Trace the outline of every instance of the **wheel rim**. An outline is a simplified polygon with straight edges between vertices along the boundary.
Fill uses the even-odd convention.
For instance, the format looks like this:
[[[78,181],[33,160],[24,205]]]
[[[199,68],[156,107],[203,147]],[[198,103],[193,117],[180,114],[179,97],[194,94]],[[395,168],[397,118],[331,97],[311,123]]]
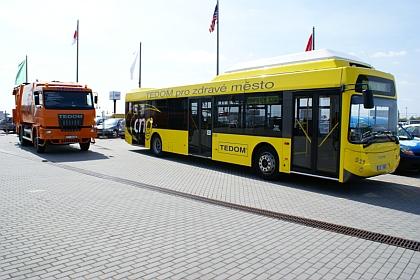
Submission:
[[[156,137],[154,140],[154,145],[153,145],[155,153],[157,153],[157,154],[161,152],[162,146],[161,148],[161,143],[160,139]]]
[[[259,168],[263,174],[270,174],[274,172],[275,170],[276,163],[275,158],[271,153],[266,152],[261,155],[259,159]]]

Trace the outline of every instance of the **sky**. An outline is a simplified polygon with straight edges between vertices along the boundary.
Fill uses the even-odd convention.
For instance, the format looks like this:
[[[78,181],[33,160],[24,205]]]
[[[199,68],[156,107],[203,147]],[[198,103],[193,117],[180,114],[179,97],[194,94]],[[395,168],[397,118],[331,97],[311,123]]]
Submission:
[[[10,112],[15,107],[12,93],[19,64],[28,57],[28,82],[38,81],[76,81],[77,44],[72,45],[74,33],[79,19],[79,56],[78,81],[99,94],[98,112],[113,113],[114,103],[108,98],[111,91],[121,91],[121,100],[116,102],[117,113],[123,113],[125,93],[139,86],[139,66],[136,62],[133,81],[130,77],[130,68],[133,62],[133,54],[141,48],[141,86],[147,88],[158,88],[208,82],[216,76],[217,31],[210,33],[209,28],[217,0],[102,0],[98,1],[92,0],[0,0],[0,32],[2,40],[0,47],[0,110]],[[361,1],[325,0],[321,1],[301,0],[219,0],[219,73],[223,73],[237,63],[253,60],[303,52],[314,27],[315,31],[315,49],[329,49],[355,55],[378,70],[395,75],[400,116],[420,116],[420,15],[420,0],[365,0]]]

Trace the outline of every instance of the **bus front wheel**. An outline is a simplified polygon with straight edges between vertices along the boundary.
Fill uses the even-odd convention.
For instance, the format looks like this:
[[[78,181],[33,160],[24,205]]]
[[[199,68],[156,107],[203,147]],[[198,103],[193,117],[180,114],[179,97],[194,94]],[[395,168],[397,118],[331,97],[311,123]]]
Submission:
[[[257,174],[262,178],[266,180],[273,180],[277,179],[279,172],[279,161],[278,156],[275,150],[270,146],[261,146],[255,154],[253,166]]]
[[[151,150],[153,155],[158,157],[162,157],[163,155],[162,145],[162,141],[159,135],[158,136],[157,134],[153,136],[151,142]]]

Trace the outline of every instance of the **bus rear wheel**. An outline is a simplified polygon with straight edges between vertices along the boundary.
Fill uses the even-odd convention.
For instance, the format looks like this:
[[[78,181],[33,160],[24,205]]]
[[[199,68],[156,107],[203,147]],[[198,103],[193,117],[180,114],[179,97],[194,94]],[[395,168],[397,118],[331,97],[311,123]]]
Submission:
[[[274,180],[278,178],[279,172],[279,161],[278,156],[275,150],[270,146],[266,145],[259,148],[255,154],[253,166],[257,174],[262,178],[266,180]]]
[[[159,135],[158,136],[157,134],[153,136],[151,142],[151,150],[153,155],[158,157],[162,157],[163,155],[162,145],[162,141]]]

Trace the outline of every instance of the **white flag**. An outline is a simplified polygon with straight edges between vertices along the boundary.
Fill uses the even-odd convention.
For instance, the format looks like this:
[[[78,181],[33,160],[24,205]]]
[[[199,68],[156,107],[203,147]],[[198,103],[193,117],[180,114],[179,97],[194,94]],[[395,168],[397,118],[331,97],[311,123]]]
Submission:
[[[131,80],[133,80],[133,76],[137,60],[138,55],[138,51],[135,51],[133,54],[134,59],[133,60],[131,68],[130,67]]]

